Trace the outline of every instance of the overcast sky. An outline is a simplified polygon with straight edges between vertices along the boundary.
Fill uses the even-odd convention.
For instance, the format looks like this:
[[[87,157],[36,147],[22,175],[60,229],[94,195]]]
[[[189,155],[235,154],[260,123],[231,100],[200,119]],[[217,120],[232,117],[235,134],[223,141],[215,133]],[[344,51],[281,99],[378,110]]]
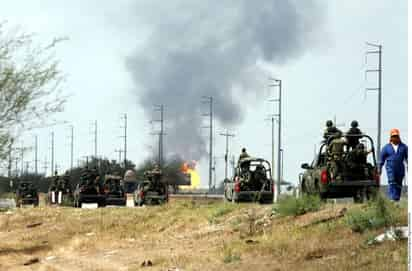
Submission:
[[[238,157],[241,147],[246,147],[251,155],[271,159],[271,130],[267,115],[277,110],[266,100],[276,98],[275,89],[267,88],[269,76],[280,78],[283,83],[283,124],[284,176],[287,181],[297,182],[301,163],[313,160],[314,145],[320,142],[325,121],[335,118],[345,131],[353,119],[358,119],[361,129],[376,138],[377,116],[377,94],[372,92],[365,94],[364,87],[375,87],[376,78],[371,76],[365,81],[365,70],[376,68],[376,58],[372,56],[365,62],[366,41],[383,44],[383,118],[382,145],[387,141],[389,128],[399,127],[405,142],[407,134],[407,1],[372,0],[356,1],[264,1],[257,3],[246,1],[197,1],[115,1],[3,1],[0,11],[0,19],[8,22],[8,26],[20,26],[28,32],[35,32],[39,42],[46,43],[56,37],[66,36],[70,39],[59,45],[55,56],[61,60],[60,67],[67,76],[63,89],[70,95],[65,112],[55,117],[75,125],[75,161],[93,153],[92,121],[98,120],[98,155],[118,159],[115,149],[122,148],[121,115],[128,114],[128,157],[137,164],[149,156],[152,148],[156,148],[156,137],[150,134],[157,128],[149,124],[150,119],[156,118],[153,104],[164,103],[166,107],[166,135],[165,150],[169,153],[179,153],[183,158],[200,160],[198,165],[203,185],[207,184],[208,175],[207,149],[208,131],[200,128],[208,123],[200,117],[205,111],[200,99],[203,94],[215,97],[217,176],[218,181],[223,179],[225,140],[219,133],[227,129],[236,135],[230,141],[230,152]],[[66,169],[70,164],[69,131],[67,124],[51,128],[38,129],[22,136],[19,144],[33,145],[35,133],[39,136],[39,159],[50,161],[50,131],[55,131],[56,152],[55,159],[61,170]],[[24,160],[33,161],[34,153],[27,153]]]

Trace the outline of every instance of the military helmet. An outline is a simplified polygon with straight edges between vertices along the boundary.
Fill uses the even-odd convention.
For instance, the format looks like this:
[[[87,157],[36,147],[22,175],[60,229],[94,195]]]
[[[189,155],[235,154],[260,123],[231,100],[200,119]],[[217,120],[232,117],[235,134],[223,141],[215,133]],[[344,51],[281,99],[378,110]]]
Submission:
[[[328,127],[332,127],[333,125],[333,124],[332,120],[327,120],[326,125]]]
[[[358,125],[358,121],[354,120],[351,122],[351,127],[354,128],[358,127],[359,123]]]

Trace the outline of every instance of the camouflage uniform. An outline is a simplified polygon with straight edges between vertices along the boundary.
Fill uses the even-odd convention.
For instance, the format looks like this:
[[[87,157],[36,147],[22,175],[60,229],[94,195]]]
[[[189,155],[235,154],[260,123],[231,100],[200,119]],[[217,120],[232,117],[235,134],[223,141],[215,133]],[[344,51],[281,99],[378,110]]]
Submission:
[[[242,160],[250,157],[251,156],[247,153],[245,148],[243,148],[238,160],[238,163],[239,167]],[[245,165],[245,167],[247,166],[248,168],[248,165]],[[243,172],[243,167],[242,170]]]
[[[326,123],[326,126],[323,137],[325,143],[330,143],[330,140],[333,138],[338,138],[342,136],[342,132],[337,128],[335,126],[332,121],[328,120]]]
[[[355,149],[359,143],[359,141],[362,135],[362,131],[358,128],[358,122],[356,121],[352,121],[351,126],[347,133],[348,136],[347,137],[346,136],[348,145],[351,149]]]
[[[328,158],[329,162],[328,162],[331,174],[331,176],[333,179],[337,178],[338,180],[339,176],[338,175],[340,171],[341,173],[344,156],[343,158],[344,152],[344,148],[346,144],[346,140],[344,138],[340,137],[341,138],[335,138],[331,140],[327,150],[328,154]]]
[[[149,189],[157,190],[161,187],[160,182],[162,176],[162,172],[158,165],[155,165],[155,166],[152,170],[148,171],[145,172],[144,175],[150,182],[150,187]]]

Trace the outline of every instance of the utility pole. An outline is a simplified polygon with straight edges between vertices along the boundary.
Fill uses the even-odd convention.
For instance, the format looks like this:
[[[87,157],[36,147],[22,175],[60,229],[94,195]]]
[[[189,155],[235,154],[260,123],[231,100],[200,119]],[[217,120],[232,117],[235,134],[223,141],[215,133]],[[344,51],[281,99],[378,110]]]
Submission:
[[[212,186],[212,173],[213,164],[212,166],[213,160],[213,97],[211,96],[203,96],[202,99],[203,99],[202,103],[206,103],[209,104],[209,113],[202,114],[202,116],[209,117],[209,126],[202,128],[209,128],[209,192],[211,191],[212,187],[214,188],[215,186]]]
[[[270,120],[271,122],[271,173],[273,177],[275,165],[275,129],[274,131],[275,124],[274,126],[275,120],[275,116],[277,116],[276,114],[272,114],[269,116],[271,117],[264,120]],[[268,100],[271,101],[273,100]]]
[[[160,167],[161,168],[162,168],[164,160],[164,145],[163,136],[165,135],[164,130],[164,105],[162,104],[158,105],[155,105],[155,111],[159,111],[160,113],[160,119],[156,120],[152,120],[152,122],[160,122],[160,131],[157,133],[159,137],[158,148],[158,153],[159,151],[158,158],[158,163]]]
[[[15,175],[17,178],[19,173],[18,164],[18,160],[20,160],[16,157],[14,161],[15,161]]]
[[[276,191],[274,199],[274,202],[277,202],[280,194],[281,170],[281,131],[282,125],[281,127],[282,119],[282,80],[271,78],[270,79],[270,80],[275,82],[276,83],[269,86],[278,87],[279,89],[278,99],[273,99],[269,101],[276,102],[278,102],[278,115],[277,113],[278,119],[278,151],[277,172],[277,180]]]
[[[38,137],[39,136],[35,135],[35,157],[34,161],[35,165],[35,174],[38,175]]]
[[[73,163],[74,153],[74,126],[72,125],[69,127],[71,128],[70,145],[71,150],[70,154],[71,152],[70,159],[70,167],[72,171],[73,169],[73,165],[74,167]]]
[[[94,156],[96,160],[97,158],[97,143],[98,139],[97,141],[98,136],[97,133],[98,135],[97,126],[97,120],[93,121],[91,125],[93,126],[93,130],[91,132],[93,135],[93,139],[94,149],[93,154],[95,154],[91,156]]]
[[[213,175],[214,180],[213,185],[214,189],[216,189],[216,156],[214,156],[213,159],[213,168],[212,168],[214,176]]]
[[[366,55],[371,54],[378,54],[378,68],[376,69],[370,69],[366,70],[366,74],[370,72],[377,72],[378,74],[378,86],[374,88],[366,88],[366,91],[378,91],[378,106],[377,127],[377,153],[376,151],[377,159],[378,163],[380,158],[381,144],[381,129],[382,121],[381,117],[382,103],[382,45],[378,44],[375,44],[367,42],[366,44],[371,47],[377,48],[377,50],[370,50],[366,52]]]
[[[122,118],[124,122],[124,125],[120,127],[124,129],[124,133],[122,137],[123,137],[124,141],[124,150],[123,148],[124,156],[124,165],[125,171],[127,168],[127,115],[125,112]]]
[[[26,161],[25,164],[25,174],[27,175],[29,172],[30,161]]]
[[[47,174],[48,164],[47,160],[47,156],[45,156],[44,163],[43,164],[44,174],[46,175]]]
[[[283,172],[284,164],[284,151],[285,150],[281,149],[281,173],[280,177],[282,182],[284,179],[283,175],[284,171]]]
[[[119,153],[119,160],[118,158],[119,164],[121,164],[122,158],[121,160],[121,155],[123,151],[122,149],[116,149],[115,152],[118,153]]]
[[[86,168],[89,168],[89,156],[82,156],[82,158],[86,158]]]
[[[20,154],[21,164],[20,171],[21,177],[24,173],[24,153],[25,149],[23,145],[23,142],[22,145],[20,149]]]
[[[236,135],[234,134],[230,134],[226,129],[226,133],[220,133],[221,136],[225,136],[226,138],[226,142],[225,159],[225,179],[228,179],[228,164],[229,148],[229,137],[233,137]]]
[[[334,121],[333,122],[336,128],[344,128],[345,124],[346,123],[339,123],[337,122],[337,118],[335,114],[334,117]]]
[[[54,133],[52,130],[51,135],[51,176],[54,176]]]
[[[14,140],[12,138],[11,141],[9,145],[9,149],[8,154],[9,158],[8,167],[8,177],[11,178],[12,174],[12,168],[13,156],[12,158],[13,144]]]
[[[235,155],[232,155],[231,160],[231,165],[232,173],[232,177],[235,173],[235,168],[236,164],[235,159]]]

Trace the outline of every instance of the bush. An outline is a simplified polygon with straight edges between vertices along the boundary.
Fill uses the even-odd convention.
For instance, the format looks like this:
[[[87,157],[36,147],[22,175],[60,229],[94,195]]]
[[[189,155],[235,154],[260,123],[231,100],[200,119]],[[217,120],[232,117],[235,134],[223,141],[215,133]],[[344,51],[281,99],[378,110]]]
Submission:
[[[223,246],[223,262],[226,263],[231,263],[233,262],[240,261],[240,254],[235,252],[234,252],[233,248],[232,248],[228,245],[224,243]]]
[[[318,196],[308,195],[304,195],[298,198],[291,196],[287,196],[279,200],[279,202],[274,206],[273,211],[278,214],[282,216],[297,216],[302,215],[309,212],[314,212],[320,210],[322,204],[321,200]]]
[[[394,225],[396,221],[396,219],[394,211],[396,208],[393,203],[386,199],[382,196],[378,195],[375,200],[370,202],[365,209],[355,209],[348,212],[346,216],[345,223],[353,230],[351,231],[362,233],[370,229],[377,229],[382,227],[386,227]]]
[[[236,206],[232,204],[223,204],[225,205],[220,205],[215,209],[213,211],[209,217],[208,218],[210,224],[212,224],[216,223],[218,218],[227,214],[231,212],[235,209],[236,209]]]

